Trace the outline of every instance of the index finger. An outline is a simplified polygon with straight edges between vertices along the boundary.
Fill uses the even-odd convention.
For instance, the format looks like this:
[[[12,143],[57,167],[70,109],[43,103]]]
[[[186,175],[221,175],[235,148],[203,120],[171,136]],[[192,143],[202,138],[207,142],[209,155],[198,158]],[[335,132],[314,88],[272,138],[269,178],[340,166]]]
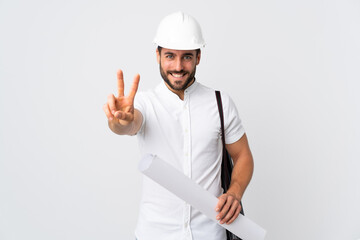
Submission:
[[[129,97],[132,99],[134,99],[137,91],[138,89],[138,87],[140,79],[140,75],[138,74],[136,74],[134,78],[132,86],[129,93]]]
[[[117,75],[118,92],[118,97],[123,97],[124,95],[124,85],[123,74],[122,70],[118,70]]]
[[[222,195],[217,199],[219,199],[217,204],[215,208],[216,213],[217,212],[220,212],[224,205],[226,201],[226,197],[224,194]]]

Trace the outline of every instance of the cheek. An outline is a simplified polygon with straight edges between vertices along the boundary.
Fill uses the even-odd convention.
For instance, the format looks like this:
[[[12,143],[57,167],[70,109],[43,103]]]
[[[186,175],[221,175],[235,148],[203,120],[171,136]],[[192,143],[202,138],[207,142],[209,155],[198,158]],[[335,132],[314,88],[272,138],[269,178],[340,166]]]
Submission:
[[[193,70],[196,66],[196,62],[193,62],[186,64],[186,69],[190,71],[191,70]]]
[[[163,71],[166,71],[171,69],[171,64],[170,63],[166,61],[162,61],[161,64]]]

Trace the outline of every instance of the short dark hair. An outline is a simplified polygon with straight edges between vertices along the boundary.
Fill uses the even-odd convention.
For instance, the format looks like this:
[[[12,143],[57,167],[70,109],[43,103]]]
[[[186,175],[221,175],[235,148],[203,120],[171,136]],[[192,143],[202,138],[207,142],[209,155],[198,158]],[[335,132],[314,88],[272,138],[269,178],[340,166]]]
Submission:
[[[196,51],[196,57],[200,52],[200,47],[199,49],[195,49]],[[163,47],[159,46],[157,48],[159,52],[160,54],[162,49],[162,48]]]

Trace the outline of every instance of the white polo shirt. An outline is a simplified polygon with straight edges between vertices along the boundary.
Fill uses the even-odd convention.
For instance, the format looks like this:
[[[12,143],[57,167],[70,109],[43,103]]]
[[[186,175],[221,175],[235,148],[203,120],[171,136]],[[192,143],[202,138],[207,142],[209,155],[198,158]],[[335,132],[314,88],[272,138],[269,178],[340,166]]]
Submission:
[[[184,101],[167,88],[164,82],[158,85],[155,89],[136,94],[135,107],[143,114],[143,125],[137,135],[141,154],[151,153],[155,154],[175,167],[215,196],[220,196],[223,192],[220,178],[222,155],[221,128],[216,98],[214,90],[195,82],[185,90]],[[173,194],[144,175],[143,182],[143,191],[137,227],[135,233],[138,240],[226,240],[225,230],[214,221],[210,219]],[[234,104],[228,95],[222,93],[222,99],[224,112],[226,144],[234,143],[242,137],[244,130]]]

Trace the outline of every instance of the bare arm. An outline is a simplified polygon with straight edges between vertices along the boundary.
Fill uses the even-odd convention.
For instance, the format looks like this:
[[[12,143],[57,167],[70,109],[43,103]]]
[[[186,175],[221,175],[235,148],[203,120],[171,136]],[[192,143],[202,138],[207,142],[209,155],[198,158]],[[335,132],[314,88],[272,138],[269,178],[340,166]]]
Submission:
[[[226,148],[232,158],[234,162],[234,167],[232,173],[231,183],[229,188],[226,193],[219,197],[219,201],[216,207],[216,209],[219,213],[217,217],[221,224],[225,223],[229,224],[233,222],[238,216],[240,212],[241,208],[240,201],[252,177],[254,165],[252,155],[249,147],[247,138],[245,133],[243,137],[236,142],[232,144],[227,144]]]
[[[134,77],[134,80],[130,91],[128,96],[124,96],[124,86],[123,73],[120,69],[117,73],[118,83],[118,97],[116,97],[112,94],[108,95],[108,99],[106,104],[104,104],[103,109],[108,119],[108,124],[110,129],[115,133],[121,135],[132,135],[136,134],[139,130],[141,126],[142,122],[142,115],[140,111],[134,109],[134,99],[139,85],[140,77],[138,74]]]
[[[236,142],[232,144],[226,145],[226,147],[234,162],[234,167],[232,173],[232,178],[230,186],[227,192],[233,194],[237,199],[241,200],[246,188],[248,185],[252,177],[253,171],[254,166],[253,159],[248,143],[247,137],[245,133],[242,138]]]

